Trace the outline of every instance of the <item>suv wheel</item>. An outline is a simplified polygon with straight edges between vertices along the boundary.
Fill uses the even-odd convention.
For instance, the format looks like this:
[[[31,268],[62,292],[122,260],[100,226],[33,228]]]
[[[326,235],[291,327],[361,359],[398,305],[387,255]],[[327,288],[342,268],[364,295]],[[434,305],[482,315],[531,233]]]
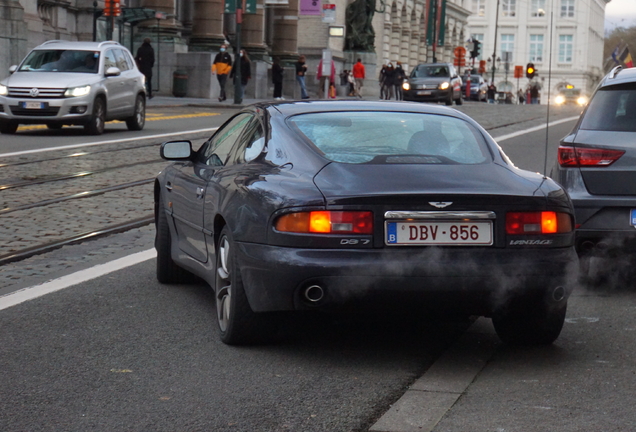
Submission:
[[[15,134],[17,130],[18,126],[18,123],[13,121],[9,121],[5,122],[1,122],[0,125],[0,133],[5,134]]]
[[[84,126],[86,132],[91,135],[100,135],[103,133],[105,124],[105,104],[104,100],[100,96],[94,100],[93,112],[89,123]]]
[[[135,108],[134,115],[126,120],[126,124],[128,129],[137,131],[142,130],[145,124],[145,99],[143,95],[137,95],[135,103]]]
[[[448,106],[452,105],[453,101],[453,96],[452,91],[451,91],[448,96],[447,100],[445,102],[446,105]]]

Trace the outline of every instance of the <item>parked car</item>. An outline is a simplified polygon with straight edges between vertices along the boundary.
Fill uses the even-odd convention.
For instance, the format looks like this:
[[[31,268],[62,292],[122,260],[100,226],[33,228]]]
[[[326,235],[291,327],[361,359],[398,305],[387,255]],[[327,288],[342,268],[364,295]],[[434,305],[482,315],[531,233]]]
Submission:
[[[97,135],[102,134],[106,120],[124,120],[129,130],[142,130],[145,124],[145,77],[138,69],[130,52],[117,42],[74,42],[54,40],[46,42],[32,50],[18,66],[11,66],[9,77],[0,82],[0,132],[4,134],[14,134],[20,124],[45,124],[51,129],[59,129],[64,125],[82,125],[89,134]]]
[[[487,92],[488,86],[482,75],[470,75],[470,100],[473,100],[487,102]],[[466,97],[467,76],[462,81],[461,93],[463,97]]]
[[[588,102],[588,98],[582,93],[581,89],[571,88],[565,88],[558,92],[555,98],[555,103],[558,105],[570,104],[573,105],[585,106]]]
[[[416,101],[445,102],[446,105],[451,105],[454,100],[457,106],[463,103],[461,91],[462,81],[453,65],[449,63],[434,63],[432,64],[420,64],[413,69],[408,78],[403,84],[403,99],[406,101]]]
[[[497,334],[508,343],[549,344],[559,336],[573,282],[566,271],[578,263],[573,244],[573,207],[565,191],[548,177],[516,168],[482,127],[467,116],[450,108],[399,102],[389,104],[366,101],[319,101],[311,102],[263,103],[247,107],[220,127],[196,152],[188,140],[162,143],[161,157],[175,162],[158,175],[154,187],[156,226],[157,276],[161,283],[181,283],[194,273],[214,288],[221,341],[232,345],[256,341],[273,331],[279,312],[318,310],[378,310],[385,315],[403,309],[419,315],[444,312],[492,317]]]
[[[557,161],[552,171],[552,177],[564,187],[572,199],[576,214],[576,248],[581,257],[584,272],[588,272],[590,257],[631,257],[636,243],[636,69],[616,67],[603,78],[575,127],[560,143]]]

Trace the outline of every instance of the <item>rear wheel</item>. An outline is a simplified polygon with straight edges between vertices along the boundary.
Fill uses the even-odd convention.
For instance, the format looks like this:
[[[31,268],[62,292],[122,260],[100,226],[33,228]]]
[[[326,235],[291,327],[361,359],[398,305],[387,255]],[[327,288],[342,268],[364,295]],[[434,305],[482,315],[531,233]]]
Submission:
[[[175,264],[171,256],[171,244],[172,240],[165,211],[160,198],[156,208],[156,228],[155,247],[157,251],[156,270],[157,280],[163,284],[171,284],[191,282],[194,278],[191,274],[182,268]]]
[[[276,330],[273,314],[265,313],[254,313],[250,306],[244,288],[239,267],[236,260],[235,244],[232,238],[231,232],[226,225],[220,233],[217,250],[215,292],[217,319],[222,342],[231,345],[237,345],[261,342],[273,335]]]
[[[103,133],[105,125],[106,107],[105,103],[103,98],[99,97],[95,99],[93,106],[93,112],[89,123],[84,126],[86,132],[91,135],[100,135]]]
[[[142,95],[138,95],[135,102],[135,108],[134,115],[126,120],[126,124],[128,129],[137,131],[142,130],[145,124],[145,99]]]
[[[553,343],[559,336],[563,326],[565,319],[567,307],[567,301],[559,305],[541,305],[534,308],[530,305],[523,308],[520,306],[495,313],[492,318],[493,325],[498,336],[505,343],[513,345],[548,345]]]
[[[0,133],[5,134],[15,134],[17,130],[18,126],[18,123],[13,121],[8,121],[4,122],[0,122]]]

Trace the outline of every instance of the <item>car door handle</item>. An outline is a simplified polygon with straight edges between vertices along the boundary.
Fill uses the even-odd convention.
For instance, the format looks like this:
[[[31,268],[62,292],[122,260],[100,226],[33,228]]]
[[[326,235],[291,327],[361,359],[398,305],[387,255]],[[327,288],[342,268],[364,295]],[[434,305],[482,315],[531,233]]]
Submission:
[[[204,188],[200,187],[197,187],[196,194],[197,192],[197,198],[200,199],[203,197],[204,193]]]
[[[166,189],[171,192],[173,188],[173,187],[171,183],[172,182],[167,182],[165,186]]]

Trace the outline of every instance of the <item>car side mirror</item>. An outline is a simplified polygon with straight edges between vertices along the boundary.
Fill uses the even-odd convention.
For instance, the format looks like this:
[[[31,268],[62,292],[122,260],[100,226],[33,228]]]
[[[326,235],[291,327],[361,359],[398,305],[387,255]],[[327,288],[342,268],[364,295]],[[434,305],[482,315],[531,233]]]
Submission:
[[[118,76],[121,74],[121,70],[119,68],[115,67],[110,67],[106,70],[105,75],[107,77],[114,76]]]
[[[9,73],[12,74],[17,70],[17,65],[11,65],[9,69]]]
[[[174,141],[166,142],[161,145],[160,152],[161,157],[166,160],[180,161],[184,161],[191,160],[192,156],[192,146],[191,141],[187,140],[182,141]]]

